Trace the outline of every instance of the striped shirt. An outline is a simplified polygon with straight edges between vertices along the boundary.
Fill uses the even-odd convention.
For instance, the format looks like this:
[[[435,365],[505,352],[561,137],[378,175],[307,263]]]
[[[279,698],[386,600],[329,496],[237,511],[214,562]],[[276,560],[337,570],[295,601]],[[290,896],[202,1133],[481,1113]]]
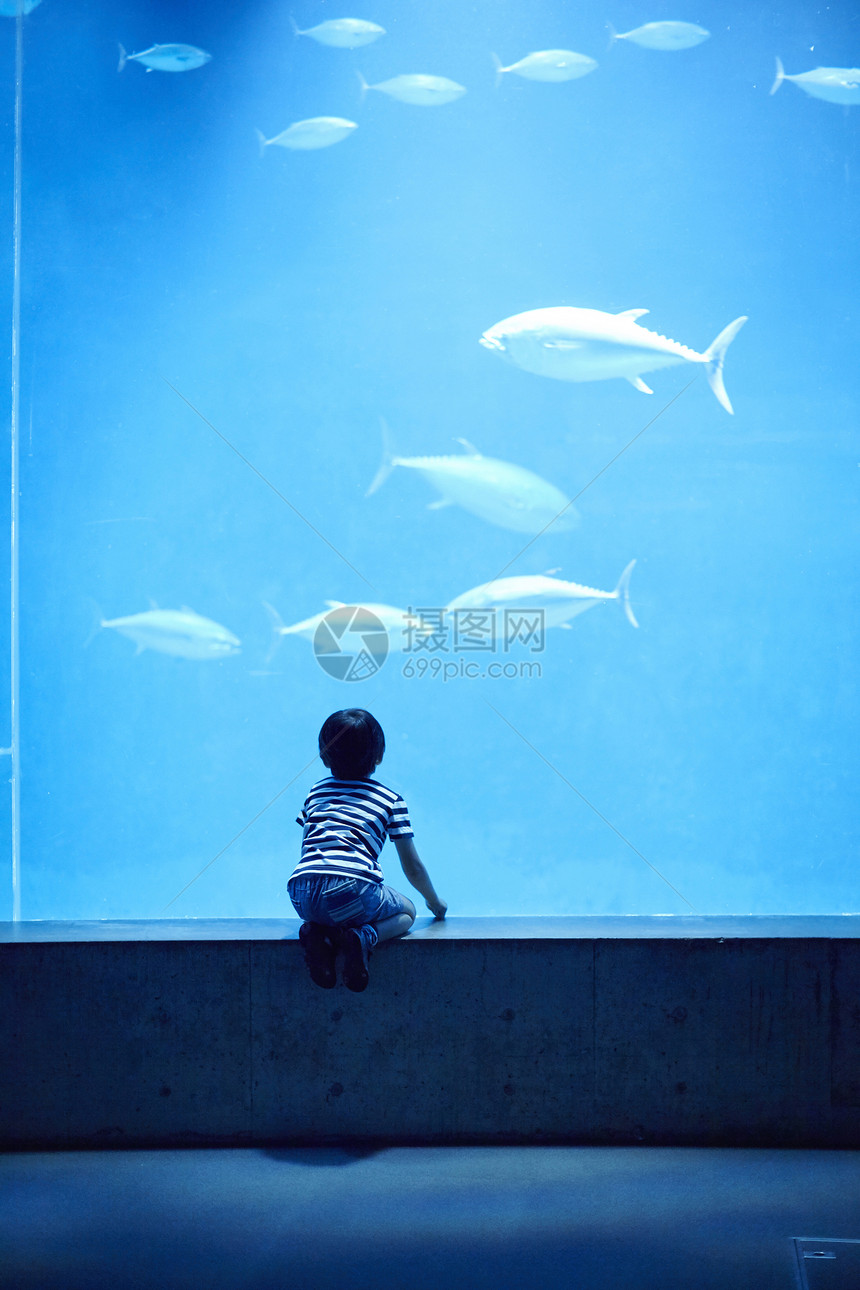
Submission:
[[[380,883],[385,880],[377,860],[388,835],[391,839],[412,837],[413,833],[405,802],[397,793],[372,779],[349,781],[331,777],[323,780],[312,787],[297,818],[303,829],[301,858],[291,877],[315,874],[329,876],[337,873]]]

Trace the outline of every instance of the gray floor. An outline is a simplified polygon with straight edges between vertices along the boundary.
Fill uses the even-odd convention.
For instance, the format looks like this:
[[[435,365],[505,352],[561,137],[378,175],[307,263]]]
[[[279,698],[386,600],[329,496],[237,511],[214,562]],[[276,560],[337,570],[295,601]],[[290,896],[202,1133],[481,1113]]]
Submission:
[[[799,1290],[793,1237],[860,1238],[860,1152],[542,1147],[540,1148],[256,1149],[8,1154],[0,1156],[0,1285],[18,1290],[71,1290],[186,1287],[297,1290],[459,1290],[510,1290],[520,1288],[623,1290]],[[836,1259],[811,1266],[808,1290],[858,1290],[857,1279],[845,1280],[846,1265]]]

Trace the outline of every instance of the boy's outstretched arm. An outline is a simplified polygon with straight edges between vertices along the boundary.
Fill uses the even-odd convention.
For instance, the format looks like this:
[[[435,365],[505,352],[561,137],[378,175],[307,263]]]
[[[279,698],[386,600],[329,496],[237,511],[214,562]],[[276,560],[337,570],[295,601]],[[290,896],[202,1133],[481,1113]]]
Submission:
[[[448,905],[437,896],[427,871],[416,850],[413,838],[393,838],[404,873],[410,883],[424,898],[429,909],[437,919],[444,919]]]

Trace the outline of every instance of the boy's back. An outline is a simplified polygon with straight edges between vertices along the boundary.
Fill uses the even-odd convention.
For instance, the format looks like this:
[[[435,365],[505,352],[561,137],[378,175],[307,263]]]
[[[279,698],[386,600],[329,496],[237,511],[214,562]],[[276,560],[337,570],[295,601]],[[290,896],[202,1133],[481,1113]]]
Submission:
[[[379,941],[407,934],[417,915],[412,900],[385,884],[378,858],[387,836],[394,840],[405,876],[424,897],[434,917],[444,918],[447,907],[436,893],[415,847],[407,807],[401,796],[370,776],[382,760],[385,746],[383,731],[371,714],[361,709],[348,709],[328,717],[319,734],[320,758],[333,774],[312,787],[296,820],[303,827],[302,855],[287,884],[291,902],[304,921],[299,933],[312,979],[326,989],[335,985],[335,958],[340,949],[345,953],[344,982],[351,990],[363,990],[368,982],[367,966],[371,948]]]
[[[314,784],[296,820],[303,828],[302,855],[294,874],[335,873],[363,877],[376,882],[383,882],[383,875],[378,859],[386,838],[412,837],[413,833],[406,805],[401,796],[375,779],[342,780],[333,776]]]

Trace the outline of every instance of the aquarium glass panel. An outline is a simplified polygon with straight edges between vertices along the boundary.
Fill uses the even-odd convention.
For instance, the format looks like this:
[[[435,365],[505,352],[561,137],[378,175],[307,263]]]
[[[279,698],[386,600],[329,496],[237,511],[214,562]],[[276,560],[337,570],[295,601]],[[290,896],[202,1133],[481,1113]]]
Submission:
[[[418,852],[452,915],[815,913],[856,911],[858,732],[858,151],[860,38],[850,5],[528,0],[237,1],[79,0],[2,0],[0,16],[4,415],[16,431],[20,465],[20,912],[24,919],[295,917],[286,888],[303,840],[297,818],[310,787],[327,773],[316,753],[321,723],[337,709],[367,708],[383,725],[387,749],[375,777],[405,800]],[[389,841],[380,855],[386,882],[413,893]],[[9,597],[0,610],[0,675],[10,669]],[[20,248],[20,326],[12,336],[16,239]],[[0,818],[11,857],[12,808],[4,790]],[[0,518],[9,532],[9,452]],[[21,163],[20,219],[13,202],[16,149]],[[12,881],[3,886],[3,918],[13,911]]]

